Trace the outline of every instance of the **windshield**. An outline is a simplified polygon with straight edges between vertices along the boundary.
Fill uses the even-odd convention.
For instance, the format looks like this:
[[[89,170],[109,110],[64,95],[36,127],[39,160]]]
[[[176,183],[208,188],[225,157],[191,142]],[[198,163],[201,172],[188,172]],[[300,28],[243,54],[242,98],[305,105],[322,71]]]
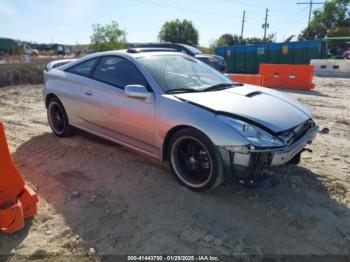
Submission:
[[[192,52],[194,55],[199,54],[203,53],[202,52],[196,48],[189,45],[183,44],[179,44],[181,45]]]
[[[198,91],[202,91],[214,86],[230,86],[235,84],[226,77],[214,69],[204,63],[197,60],[189,56],[183,55],[157,55],[155,56],[143,57],[139,58],[139,62],[141,63],[157,82],[164,92],[169,92],[177,90],[180,90],[184,92]]]

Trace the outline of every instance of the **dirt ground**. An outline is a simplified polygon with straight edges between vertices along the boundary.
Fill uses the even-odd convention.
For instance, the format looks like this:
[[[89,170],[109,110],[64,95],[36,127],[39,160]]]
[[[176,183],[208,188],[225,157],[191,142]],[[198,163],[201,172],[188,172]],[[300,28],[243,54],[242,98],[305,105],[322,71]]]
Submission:
[[[329,128],[329,133],[320,134],[311,146],[313,153],[305,152],[300,165],[275,168],[270,171],[280,177],[281,183],[277,187],[267,190],[242,189],[238,186],[225,185],[210,193],[194,193],[179,185],[171,173],[167,165],[121,146],[110,143],[82,132],[70,138],[59,139],[50,132],[42,99],[40,86],[16,86],[0,88],[0,117],[4,123],[12,156],[26,180],[37,192],[40,198],[39,212],[35,218],[27,222],[25,229],[13,235],[0,234],[0,255],[24,256],[28,258],[43,255],[57,256],[61,255],[76,256],[89,260],[94,252],[98,255],[131,254],[210,254],[222,255],[267,254],[273,255],[286,254],[337,254],[350,255],[350,79],[315,78],[316,90],[307,92],[284,92],[304,102],[312,111],[316,121],[321,128]]]

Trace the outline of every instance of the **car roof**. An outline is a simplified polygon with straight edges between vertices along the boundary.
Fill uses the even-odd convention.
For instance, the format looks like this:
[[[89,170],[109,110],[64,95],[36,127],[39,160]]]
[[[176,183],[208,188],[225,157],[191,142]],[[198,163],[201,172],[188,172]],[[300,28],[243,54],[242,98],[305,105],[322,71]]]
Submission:
[[[130,48],[126,50],[126,52],[131,53],[137,53],[154,52],[179,52],[175,49],[171,48],[151,48],[153,47],[142,48],[136,47],[138,48]]]
[[[96,58],[106,56],[118,55],[124,57],[128,57],[132,59],[136,59],[142,57],[147,57],[163,55],[188,56],[185,54],[180,52],[168,51],[163,51],[155,50],[153,53],[150,49],[145,52],[139,52],[131,53],[133,52],[128,52],[128,48],[123,50],[116,50],[100,52],[95,53],[87,55],[83,57],[60,67],[60,69],[64,70],[68,68],[78,64],[85,61]]]
[[[152,48],[144,48],[148,50],[137,52],[131,52],[127,51],[130,49],[119,50],[103,52],[95,53],[96,57],[98,56],[115,55],[121,55],[133,57],[139,57],[150,56],[167,54],[168,56],[169,54],[176,55],[186,55],[186,54],[179,52],[174,51],[173,49],[169,49],[165,48],[161,50],[160,48],[154,48],[153,47],[154,51],[152,51]],[[139,49],[139,48],[135,48],[138,49]],[[142,48],[140,48],[141,49],[142,51]]]
[[[179,43],[165,42],[152,42],[148,43],[134,43],[130,44],[130,47],[168,47],[177,49],[180,48],[181,50],[185,50],[188,52],[192,53],[193,55],[202,53],[199,49],[195,47],[188,44]]]

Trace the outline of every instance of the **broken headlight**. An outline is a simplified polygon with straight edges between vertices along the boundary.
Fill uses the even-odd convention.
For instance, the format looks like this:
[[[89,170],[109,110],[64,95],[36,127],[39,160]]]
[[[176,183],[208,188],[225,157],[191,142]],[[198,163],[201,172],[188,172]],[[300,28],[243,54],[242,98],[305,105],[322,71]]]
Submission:
[[[220,116],[217,117],[229,125],[237,131],[251,143],[252,145],[260,147],[279,147],[284,146],[284,143],[279,139],[265,131],[255,126],[240,120],[235,119],[230,117],[220,115]]]

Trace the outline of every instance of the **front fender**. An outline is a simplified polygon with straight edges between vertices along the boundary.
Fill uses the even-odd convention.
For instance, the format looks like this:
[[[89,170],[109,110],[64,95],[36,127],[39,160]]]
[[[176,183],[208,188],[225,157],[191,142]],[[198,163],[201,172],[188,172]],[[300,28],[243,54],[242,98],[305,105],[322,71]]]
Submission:
[[[163,149],[165,139],[168,133],[175,128],[181,126],[188,126],[197,129],[207,135],[216,146],[221,147],[230,145],[231,146],[239,146],[248,145],[249,143],[244,137],[227,124],[217,118],[216,113],[181,100],[171,95],[163,95],[165,94],[157,96],[156,101],[157,105],[156,110],[157,123],[155,135],[155,140],[157,148]],[[162,155],[163,150],[159,153]]]

